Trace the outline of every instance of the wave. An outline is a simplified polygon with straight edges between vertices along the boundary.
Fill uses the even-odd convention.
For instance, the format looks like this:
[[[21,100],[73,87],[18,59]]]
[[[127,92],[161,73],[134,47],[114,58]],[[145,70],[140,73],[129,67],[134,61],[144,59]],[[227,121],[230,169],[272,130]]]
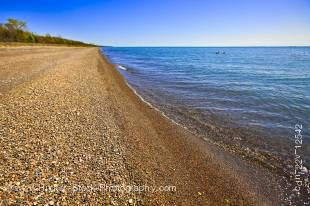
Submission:
[[[118,65],[118,68],[123,70],[125,71],[129,70],[127,68],[121,65]]]

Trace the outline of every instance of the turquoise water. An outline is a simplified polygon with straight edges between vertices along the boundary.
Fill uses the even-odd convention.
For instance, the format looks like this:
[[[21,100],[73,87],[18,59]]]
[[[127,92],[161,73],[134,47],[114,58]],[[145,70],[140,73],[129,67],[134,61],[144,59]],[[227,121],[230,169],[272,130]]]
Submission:
[[[295,124],[301,124],[305,127],[304,134],[309,134],[310,116],[310,47],[262,47],[196,48],[162,48],[158,47],[128,48],[107,47],[102,49],[105,54],[119,69],[133,88],[147,100],[167,113],[175,119],[186,118],[196,119],[200,122],[217,115],[226,117],[235,127],[249,127],[258,128],[278,136],[291,138]]]

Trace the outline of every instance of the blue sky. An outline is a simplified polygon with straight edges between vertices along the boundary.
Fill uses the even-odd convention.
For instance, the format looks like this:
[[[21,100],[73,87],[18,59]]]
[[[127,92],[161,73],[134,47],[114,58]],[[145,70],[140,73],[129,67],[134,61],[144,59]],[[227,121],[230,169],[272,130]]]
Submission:
[[[39,34],[50,34],[97,44],[119,46],[245,46],[310,45],[310,0],[304,0],[69,0],[65,1],[49,0],[34,1],[0,0],[0,22],[4,22],[7,18],[12,17],[27,21],[29,30]]]

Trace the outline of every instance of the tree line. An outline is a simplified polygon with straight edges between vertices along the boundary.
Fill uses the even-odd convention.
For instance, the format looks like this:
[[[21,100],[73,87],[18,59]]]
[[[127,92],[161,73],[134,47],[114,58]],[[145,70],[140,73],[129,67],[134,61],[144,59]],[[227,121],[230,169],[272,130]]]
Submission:
[[[10,18],[4,23],[0,23],[0,42],[15,42],[32,43],[53,44],[62,44],[74,46],[94,46],[96,45],[84,43],[80,41],[71,40],[62,38],[63,37],[58,37],[52,36],[48,34],[44,35],[38,35],[31,32],[27,30],[27,25],[25,21]]]

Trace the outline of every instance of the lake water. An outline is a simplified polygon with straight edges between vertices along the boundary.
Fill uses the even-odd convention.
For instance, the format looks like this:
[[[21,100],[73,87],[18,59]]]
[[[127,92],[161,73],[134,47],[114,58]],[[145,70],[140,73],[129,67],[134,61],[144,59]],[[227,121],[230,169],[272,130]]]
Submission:
[[[233,125],[242,126],[252,126],[272,133],[277,136],[290,137],[295,124],[301,124],[308,128],[310,121],[310,47],[218,47],[193,48],[163,47],[133,47],[129,48],[121,47],[106,47],[102,49],[105,54],[119,69],[133,88],[148,101],[177,119],[179,114],[186,116],[194,115],[196,120],[208,119],[208,116],[218,115],[227,117]],[[304,134],[309,134],[306,129]]]

